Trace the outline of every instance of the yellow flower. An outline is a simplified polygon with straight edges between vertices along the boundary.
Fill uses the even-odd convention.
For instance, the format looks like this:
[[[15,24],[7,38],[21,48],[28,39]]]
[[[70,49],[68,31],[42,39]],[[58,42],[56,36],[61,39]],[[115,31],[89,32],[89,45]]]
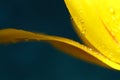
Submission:
[[[65,0],[66,5],[69,11],[72,18],[73,25],[75,30],[81,39],[84,41],[85,45],[83,45],[77,42],[70,39],[65,38],[61,37],[48,35],[44,34],[36,33],[23,30],[19,30],[10,28],[8,29],[4,29],[0,30],[0,44],[9,43],[14,43],[24,41],[43,41],[47,42],[51,44],[58,49],[68,54],[80,59],[93,63],[97,64],[101,66],[118,70],[120,70],[120,5],[120,1],[118,0]]]

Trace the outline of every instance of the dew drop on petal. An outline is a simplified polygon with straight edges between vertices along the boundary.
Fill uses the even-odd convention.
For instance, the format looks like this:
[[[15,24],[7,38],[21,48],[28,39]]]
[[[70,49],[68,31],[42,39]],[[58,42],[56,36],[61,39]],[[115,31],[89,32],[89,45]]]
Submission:
[[[92,51],[92,48],[89,48],[90,51]]]
[[[115,15],[115,9],[111,7],[110,6],[109,10],[112,15]]]

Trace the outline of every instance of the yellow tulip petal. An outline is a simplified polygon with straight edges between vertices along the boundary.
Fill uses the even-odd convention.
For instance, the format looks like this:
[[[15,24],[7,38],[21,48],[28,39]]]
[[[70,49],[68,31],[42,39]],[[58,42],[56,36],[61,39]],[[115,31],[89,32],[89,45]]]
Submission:
[[[100,52],[102,54],[100,55],[106,56],[104,57],[113,63],[110,63],[106,61],[103,60],[103,58],[99,58],[99,60],[104,62],[106,64],[113,68],[118,69],[120,70],[120,46],[119,42],[120,38],[120,29],[118,23],[119,25],[119,20],[118,21],[117,18],[119,19],[120,12],[120,1],[118,0],[65,0],[65,2],[74,22],[76,26],[75,25],[75,30],[76,30],[78,34],[83,40],[87,45],[88,46]],[[92,53],[87,53],[90,54]],[[93,55],[96,56],[98,55]]]
[[[97,64],[98,64],[105,67],[111,68],[111,66],[116,69],[119,69],[120,70],[119,64],[117,64],[108,59],[103,55],[98,52],[95,51],[90,48],[87,47],[77,42],[66,38],[54,36],[44,35],[46,34],[35,33],[27,31],[14,29],[4,29],[0,30],[0,42],[1,44],[5,43],[3,44],[8,43],[14,43],[24,41],[42,41],[47,42],[51,44],[55,47],[62,51],[67,53],[68,54],[80,59],[91,62]],[[110,64],[112,65],[109,65]]]

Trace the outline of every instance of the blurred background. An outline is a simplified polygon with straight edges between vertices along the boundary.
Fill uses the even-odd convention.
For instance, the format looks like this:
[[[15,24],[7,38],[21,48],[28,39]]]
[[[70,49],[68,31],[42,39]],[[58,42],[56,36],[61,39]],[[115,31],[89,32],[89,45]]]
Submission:
[[[40,42],[25,42],[21,43],[6,45],[0,45],[0,80],[120,80],[120,72],[107,69],[81,61],[75,58],[65,54],[62,52],[57,50],[50,45],[46,43]],[[61,36],[65,37],[81,42],[79,39],[77,35],[74,31],[71,24],[69,12],[68,11],[63,0],[0,0],[0,29],[7,28],[14,28],[27,30],[35,32],[45,33],[47,34]]]

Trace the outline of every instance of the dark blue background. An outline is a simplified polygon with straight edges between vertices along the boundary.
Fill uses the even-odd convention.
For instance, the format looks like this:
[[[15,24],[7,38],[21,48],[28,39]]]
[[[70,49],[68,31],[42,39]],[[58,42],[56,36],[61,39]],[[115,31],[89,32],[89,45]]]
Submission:
[[[78,60],[55,49],[50,45],[46,43],[38,42],[24,42],[22,43],[13,44],[7,45],[0,45],[0,80],[120,80],[120,72],[102,68],[98,66],[97,66]],[[0,29],[5,28],[14,28],[23,29],[36,32],[40,32],[49,34],[54,35],[61,36],[73,39],[77,41],[80,41],[76,34],[73,30],[70,20],[70,18],[68,10],[67,10],[63,0],[0,0]]]

